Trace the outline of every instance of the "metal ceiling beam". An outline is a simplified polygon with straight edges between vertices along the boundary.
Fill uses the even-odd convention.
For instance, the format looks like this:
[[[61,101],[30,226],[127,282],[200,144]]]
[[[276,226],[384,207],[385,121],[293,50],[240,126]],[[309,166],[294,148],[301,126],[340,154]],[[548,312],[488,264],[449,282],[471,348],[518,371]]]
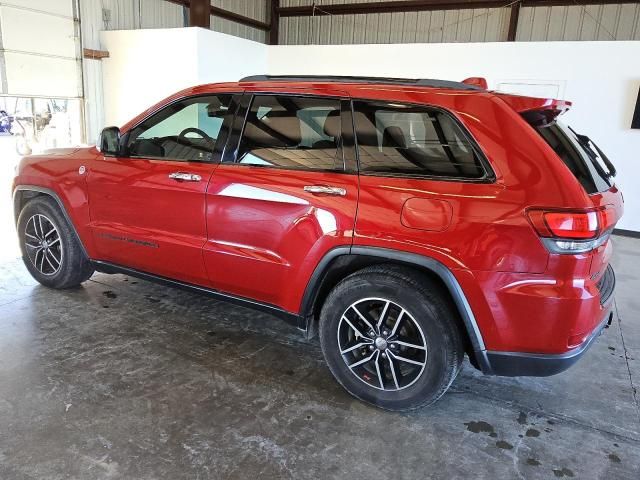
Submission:
[[[516,40],[517,28],[518,23],[519,19],[519,15],[521,6],[521,2],[513,4],[510,8],[510,17],[507,37],[507,41],[512,42]]]
[[[342,15],[403,12],[470,9],[489,8],[500,8],[509,5],[509,0],[402,0],[398,1],[374,1],[366,3],[324,4],[318,6],[310,5],[290,7],[279,7],[278,12],[281,17],[309,16],[326,14],[337,15]],[[640,3],[640,0],[523,0],[520,4],[524,7],[531,7],[591,5],[599,5],[629,3]]]
[[[271,26],[270,24],[248,17],[211,5],[209,7],[209,14],[215,16],[247,26],[265,31],[269,31]],[[187,8],[191,8],[192,0],[165,0],[167,1]]]

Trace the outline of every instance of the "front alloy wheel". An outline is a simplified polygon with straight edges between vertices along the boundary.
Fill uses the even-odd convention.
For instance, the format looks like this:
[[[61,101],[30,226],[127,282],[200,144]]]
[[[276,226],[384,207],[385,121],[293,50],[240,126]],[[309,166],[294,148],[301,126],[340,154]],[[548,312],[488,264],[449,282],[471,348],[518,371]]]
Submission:
[[[32,264],[42,275],[49,276],[55,275],[61,269],[63,258],[63,250],[60,235],[54,224],[49,218],[42,214],[35,214],[27,220],[25,228],[24,242],[27,255]]]
[[[23,207],[18,218],[17,227],[24,264],[31,274],[39,283],[52,288],[70,288],[78,285],[89,278],[93,272],[93,265],[86,255],[72,227],[57,203],[53,198],[45,195],[39,195],[29,200]]]

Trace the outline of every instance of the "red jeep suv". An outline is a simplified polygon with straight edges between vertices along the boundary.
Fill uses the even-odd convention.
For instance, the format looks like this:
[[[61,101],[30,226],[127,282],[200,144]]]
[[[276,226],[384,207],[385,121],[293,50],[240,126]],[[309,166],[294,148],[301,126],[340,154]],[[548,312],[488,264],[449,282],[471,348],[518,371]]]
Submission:
[[[15,217],[25,265],[38,282],[53,288],[71,288],[88,279],[94,271],[124,273],[255,307],[286,319],[311,336],[317,332],[327,364],[338,382],[355,397],[388,410],[405,410],[433,403],[445,392],[459,371],[465,352],[474,366],[486,374],[544,376],[562,372],[577,360],[611,319],[614,284],[609,237],[624,208],[621,194],[613,182],[614,166],[593,142],[556,119],[571,103],[487,91],[479,78],[463,82],[356,77],[289,77],[255,76],[237,82],[197,86],[171,96],[122,126],[103,129],[98,147],[56,150],[22,159],[14,184]]]

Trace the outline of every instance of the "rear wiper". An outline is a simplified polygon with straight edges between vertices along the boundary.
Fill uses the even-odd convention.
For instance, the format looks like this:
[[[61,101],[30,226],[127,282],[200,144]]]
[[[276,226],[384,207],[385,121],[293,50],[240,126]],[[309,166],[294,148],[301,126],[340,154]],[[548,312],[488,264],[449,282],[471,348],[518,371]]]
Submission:
[[[568,127],[575,136],[578,141],[583,148],[585,148],[592,158],[596,166],[602,171],[597,162],[597,155],[601,158],[608,170],[608,172],[602,172],[608,177],[614,177],[617,173],[616,169],[612,163],[605,154],[588,136],[581,134],[577,133],[572,127],[568,126]],[[597,154],[592,150],[591,145],[596,148]]]

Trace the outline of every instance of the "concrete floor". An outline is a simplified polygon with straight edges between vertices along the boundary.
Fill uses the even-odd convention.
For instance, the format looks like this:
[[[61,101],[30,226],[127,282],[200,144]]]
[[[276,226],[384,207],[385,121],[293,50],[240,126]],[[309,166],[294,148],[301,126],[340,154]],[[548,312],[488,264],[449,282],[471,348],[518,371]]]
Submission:
[[[638,404],[640,377],[640,240],[615,237],[618,318],[577,366],[558,376],[544,379],[484,377],[467,364],[451,389],[434,407],[408,414],[395,414],[374,409],[353,399],[335,383],[323,361],[317,341],[305,342],[294,328],[264,314],[123,276],[97,275],[74,291],[51,291],[34,283],[19,260],[5,260],[0,266],[0,479],[292,478],[296,479],[359,478],[583,478],[640,479],[640,414]]]

